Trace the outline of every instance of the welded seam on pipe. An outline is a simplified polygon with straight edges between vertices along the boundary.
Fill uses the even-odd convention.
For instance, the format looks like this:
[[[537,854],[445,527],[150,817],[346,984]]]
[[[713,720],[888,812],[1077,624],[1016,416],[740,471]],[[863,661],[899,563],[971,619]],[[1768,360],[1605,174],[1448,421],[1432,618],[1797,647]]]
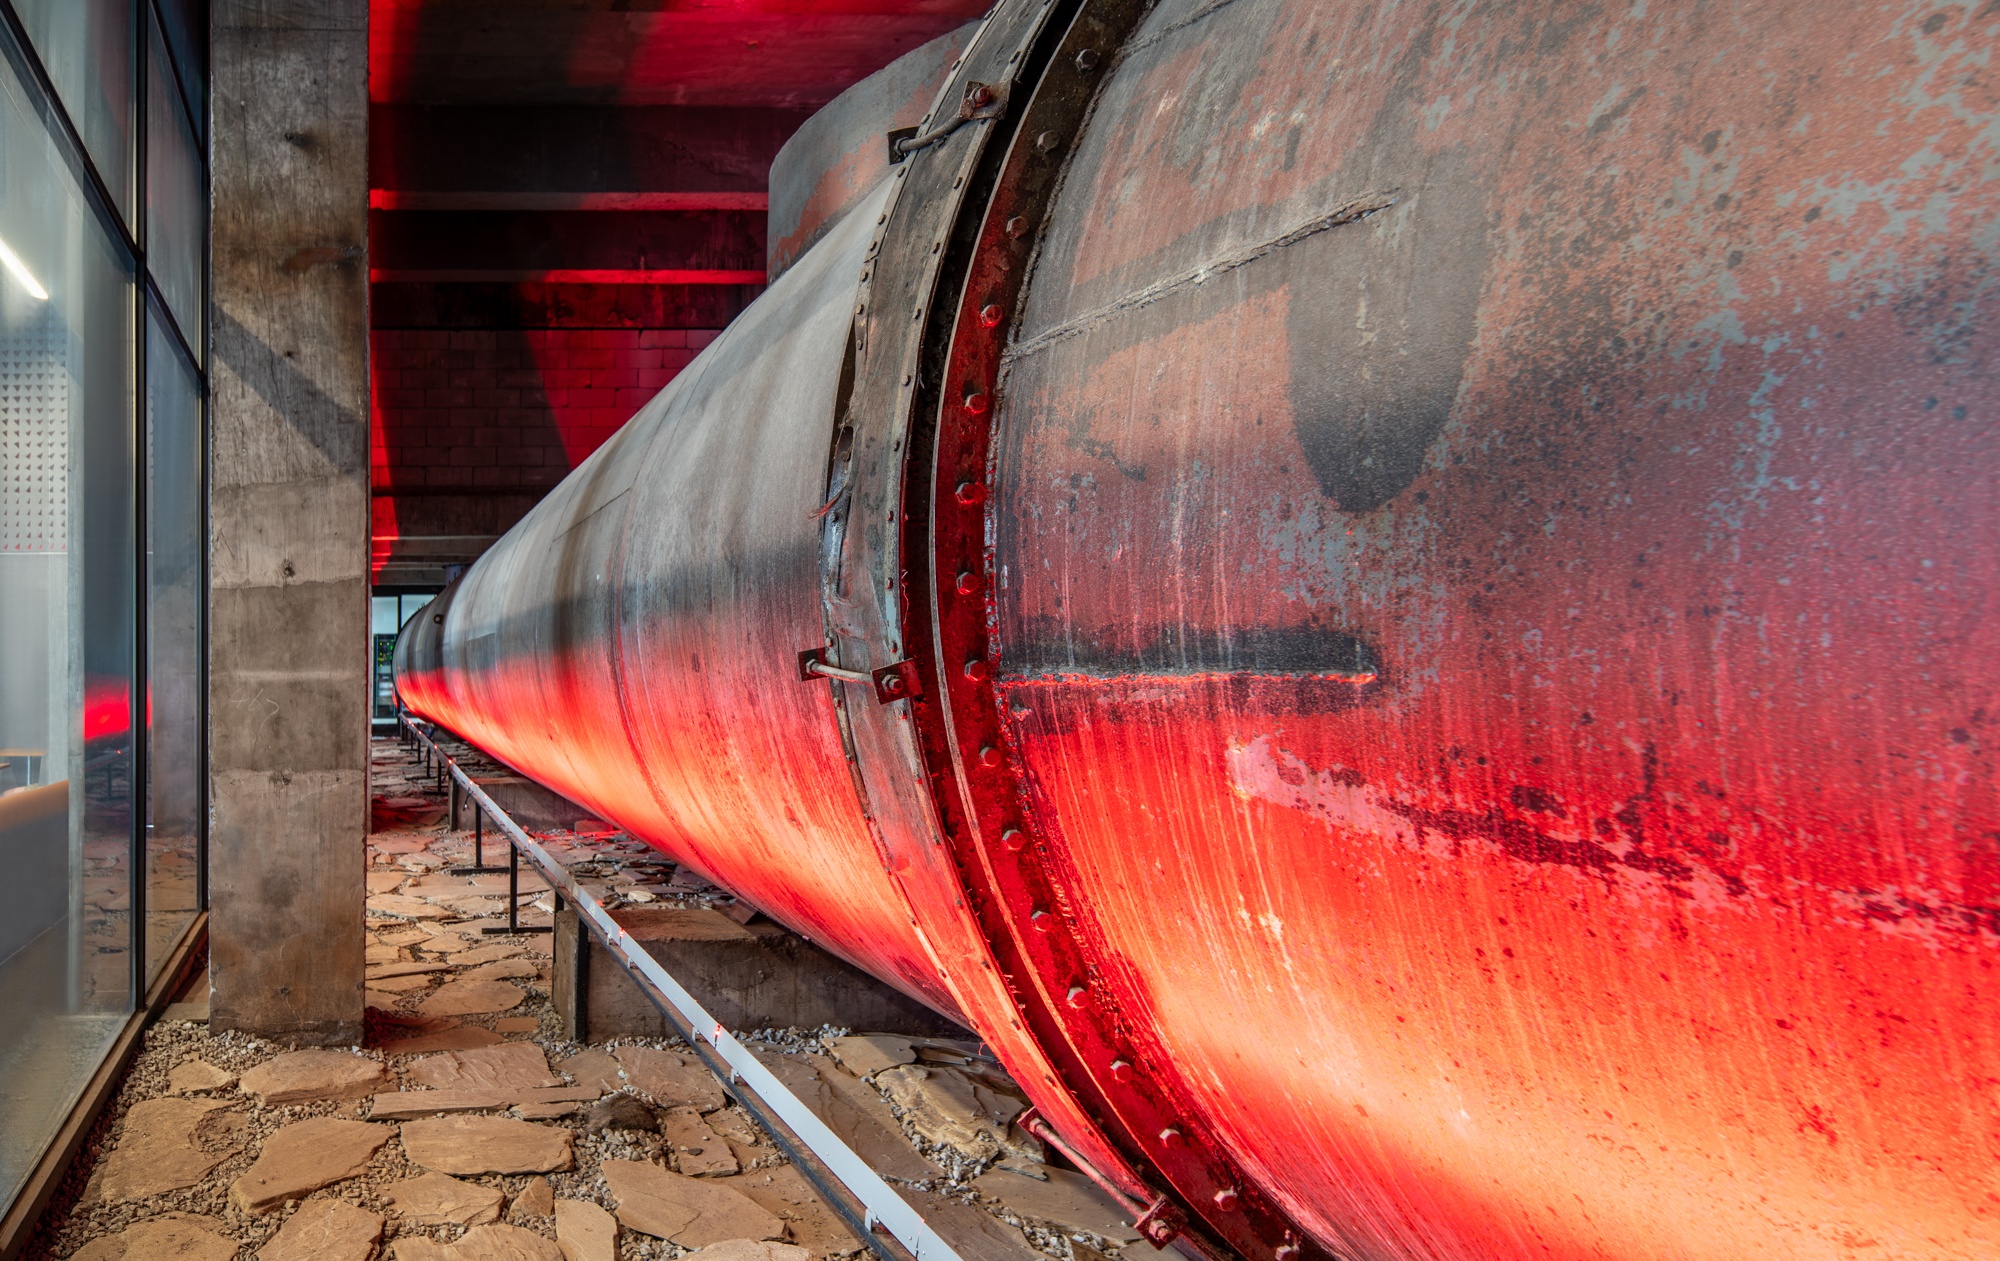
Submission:
[[[1211,0],[1208,4],[1150,33],[1123,46],[1116,55],[1119,64],[1131,55],[1157,44],[1163,40],[1206,19],[1218,11],[1236,2],[1236,0]]]
[[[1065,321],[1005,350],[1001,363],[1009,364],[1097,327],[1121,315],[1146,307],[1172,294],[1236,270],[1271,253],[1332,228],[1353,224],[1401,201],[1400,191],[1370,192],[1293,227],[1276,236],[1213,259]]]
[[[878,1225],[909,1250],[915,1261],[963,1261],[957,1251],[931,1228],[925,1219],[696,1000],[673,976],[629,937],[597,900],[575,883],[565,868],[493,801],[432,739],[411,725],[409,729],[431,747],[454,778],[511,842],[574,907],[623,968],[641,982],[649,997],[691,1041],[705,1043],[730,1070],[724,1085],[745,1085],[864,1206],[871,1230]]]

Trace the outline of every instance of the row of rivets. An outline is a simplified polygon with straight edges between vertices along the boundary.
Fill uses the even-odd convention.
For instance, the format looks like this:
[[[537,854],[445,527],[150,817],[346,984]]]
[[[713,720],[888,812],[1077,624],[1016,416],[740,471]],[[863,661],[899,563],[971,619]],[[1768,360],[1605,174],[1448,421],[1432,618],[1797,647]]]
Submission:
[[[986,487],[980,480],[968,479],[956,485],[953,498],[963,507],[973,508],[985,501]],[[985,389],[971,383],[962,398],[965,412],[973,416],[985,415],[991,402]],[[1030,837],[1023,828],[1009,826],[1000,833],[1001,848],[1017,855],[1029,847]],[[979,308],[975,316],[980,327],[996,330],[1005,319],[1005,311],[999,302],[989,301]],[[1211,1200],[1219,1211],[1234,1212],[1241,1206],[1241,1191],[1232,1184],[1215,1191]],[[1070,1008],[1081,1011],[1090,1005],[1090,989],[1084,981],[1075,981],[1068,988],[1064,1001]],[[1120,1055],[1107,1066],[1111,1080],[1121,1086],[1131,1084],[1135,1072],[1132,1062]],[[1053,129],[1036,133],[1031,143],[1040,154],[1051,155],[1063,145],[1063,136]],[[1046,906],[1033,905],[1028,912],[1029,925],[1037,932],[1048,933],[1057,919]],[[1008,240],[1019,241],[1028,235],[1032,226],[1023,214],[1007,217],[1001,229]],[[1185,1149],[1188,1141],[1180,1126],[1168,1125],[1156,1135],[1162,1149]],[[979,684],[990,676],[990,664],[981,657],[967,659],[962,670],[966,680]],[[958,573],[955,586],[959,596],[972,596],[980,590],[980,576],[970,567]],[[995,744],[982,745],[977,756],[978,765],[989,770],[1001,768],[1005,757]],[[1074,64],[1079,72],[1089,74],[1101,64],[1102,56],[1096,49],[1082,49],[1075,55]],[[1302,1251],[1294,1235],[1287,1233],[1285,1242],[1276,1249],[1275,1261],[1297,1261]],[[1006,259],[1000,260],[1002,271],[1009,270]]]

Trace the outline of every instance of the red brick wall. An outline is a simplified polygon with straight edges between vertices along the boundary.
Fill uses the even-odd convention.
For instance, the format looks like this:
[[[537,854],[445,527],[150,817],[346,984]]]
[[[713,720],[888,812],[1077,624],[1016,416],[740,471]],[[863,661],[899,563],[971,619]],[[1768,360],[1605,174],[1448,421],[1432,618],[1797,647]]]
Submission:
[[[711,330],[566,329],[465,331],[379,329],[371,333],[373,358],[372,475],[377,491],[410,488],[545,489],[554,485],[664,387],[717,333]]]

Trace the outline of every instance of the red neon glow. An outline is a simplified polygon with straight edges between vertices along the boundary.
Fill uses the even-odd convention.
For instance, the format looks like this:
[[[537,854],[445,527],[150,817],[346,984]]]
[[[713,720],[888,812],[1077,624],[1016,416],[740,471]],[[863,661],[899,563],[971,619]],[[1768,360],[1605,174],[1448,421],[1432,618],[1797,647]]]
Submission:
[[[553,486],[662,390],[714,335],[704,330],[538,329],[506,331],[378,330],[371,336],[371,405],[372,573],[379,577],[407,531],[408,504],[399,506],[395,492],[430,494],[489,490],[500,493]]]
[[[86,743],[127,734],[131,728],[129,683],[121,678],[94,677],[86,681],[82,712],[82,734]],[[145,721],[150,727],[152,697],[149,690],[146,699]]]
[[[504,14],[512,35],[544,56],[518,68],[524,83],[545,93],[570,92],[578,99],[610,99],[630,104],[747,104],[792,107],[821,104],[904,52],[983,14],[988,0],[732,0],[701,4],[473,6],[426,0],[370,0],[370,97],[375,101],[420,99],[426,66],[453,60],[469,31],[491,26]]]

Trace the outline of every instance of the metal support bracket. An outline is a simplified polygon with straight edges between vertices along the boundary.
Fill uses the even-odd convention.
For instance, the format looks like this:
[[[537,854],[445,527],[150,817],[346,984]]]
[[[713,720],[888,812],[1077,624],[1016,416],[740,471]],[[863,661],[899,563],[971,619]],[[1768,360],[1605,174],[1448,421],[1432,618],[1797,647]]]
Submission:
[[[827,648],[804,649],[797,655],[800,681],[813,681],[820,678],[840,679],[849,682],[870,684],[879,703],[886,704],[899,700],[911,699],[922,695],[922,682],[914,663],[906,659],[869,671],[851,670],[829,664],[826,659]]]
[[[489,927],[482,929],[483,934],[498,935],[553,933],[553,926],[524,926],[519,923],[518,851],[509,845],[509,864],[505,867],[489,866],[484,861],[483,809],[480,803],[486,797],[474,789],[470,778],[436,742],[437,725],[431,723],[433,734],[427,737],[416,730],[416,720],[406,714],[399,717],[401,725],[417,742],[425,757],[434,764],[440,777],[447,779],[455,796],[463,789],[467,799],[472,801],[475,820],[475,865],[447,869],[450,875],[496,874],[505,871],[509,876],[508,923],[505,927]]]
[[[554,925],[523,926],[519,922],[518,916],[519,900],[519,850],[510,845],[507,871],[509,876],[508,923],[504,926],[490,926],[482,928],[482,935],[554,934]]]
[[[904,148],[905,143],[913,141],[920,133],[920,128],[913,126],[889,130],[886,136],[888,151],[888,160],[892,165],[902,163],[909,155],[909,151]]]
[[[885,704],[898,700],[915,698],[922,695],[922,683],[914,663],[908,660],[902,660],[872,671],[871,679],[879,702]]]
[[[1018,1128],[1056,1148],[1133,1217],[1133,1226],[1156,1247],[1163,1248],[1183,1232],[1186,1219],[1165,1195],[1155,1195],[1147,1205],[1136,1200],[1061,1137],[1040,1115],[1037,1107],[1031,1106],[1014,1121]]]
[[[451,867],[451,875],[496,875],[505,871],[507,867],[487,867],[486,862],[486,815],[477,803],[472,803],[472,867]],[[458,827],[458,811],[452,811],[452,827]],[[452,795],[458,795],[458,782],[455,778],[452,782]]]
[[[894,129],[887,134],[888,159],[891,164],[899,164],[913,153],[942,141],[966,123],[1003,117],[1012,97],[1013,83],[988,84],[974,81],[967,84],[956,115],[948,121],[926,132],[914,127]]]
[[[826,658],[827,648],[821,647],[803,650],[797,654],[799,679],[804,682],[812,682],[822,678],[844,677],[866,678],[858,672],[839,671],[828,665]]]

